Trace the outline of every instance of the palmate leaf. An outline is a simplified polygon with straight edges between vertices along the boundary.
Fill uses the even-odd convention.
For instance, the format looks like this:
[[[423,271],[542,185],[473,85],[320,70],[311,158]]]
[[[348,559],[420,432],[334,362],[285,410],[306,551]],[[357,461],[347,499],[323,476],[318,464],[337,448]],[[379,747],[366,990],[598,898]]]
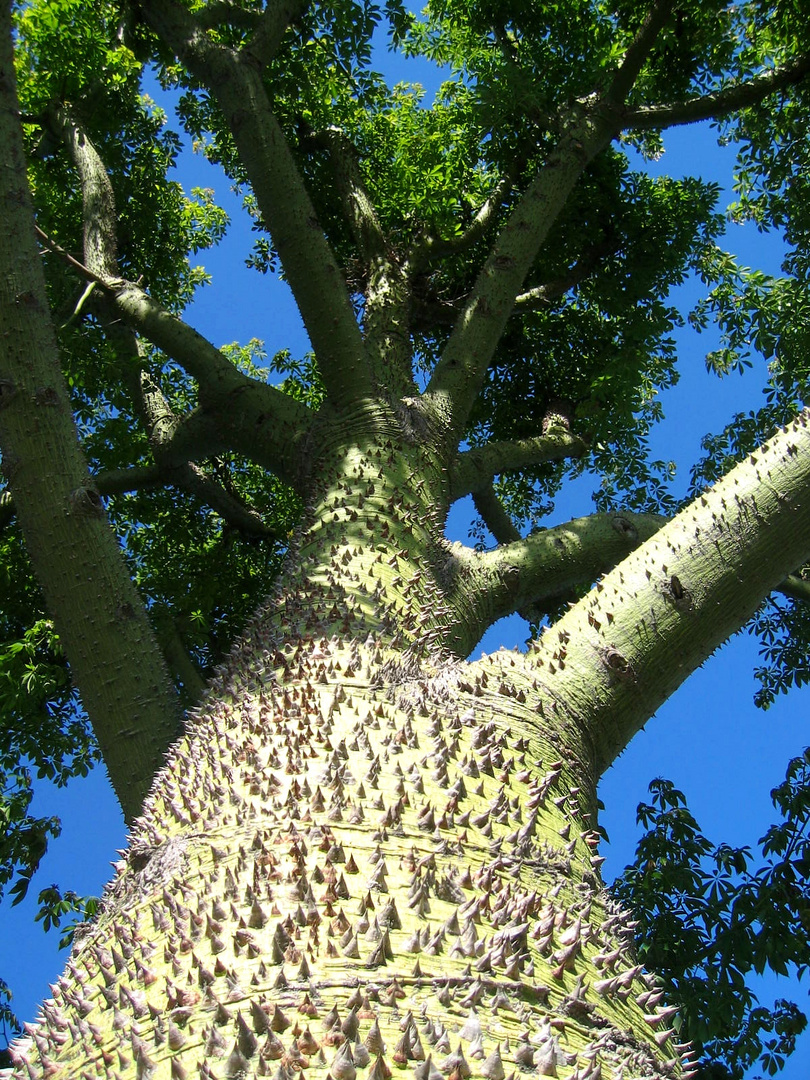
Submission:
[[[749,972],[802,973],[810,963],[810,749],[790,761],[784,782],[772,791],[772,801],[783,817],[760,840],[757,860],[749,849],[710,843],[687,808],[685,797],[671,782],[659,779],[650,784],[651,803],[639,805],[637,818],[646,831],[638,842],[635,861],[611,887],[633,910],[639,923],[636,933],[638,949],[645,963],[661,973],[681,1007],[684,1030],[700,1045],[704,1058],[737,1079],[757,1061],[769,1076],[782,1068],[808,1020],[795,1003],[779,999],[771,1009],[761,1006],[745,979]]]

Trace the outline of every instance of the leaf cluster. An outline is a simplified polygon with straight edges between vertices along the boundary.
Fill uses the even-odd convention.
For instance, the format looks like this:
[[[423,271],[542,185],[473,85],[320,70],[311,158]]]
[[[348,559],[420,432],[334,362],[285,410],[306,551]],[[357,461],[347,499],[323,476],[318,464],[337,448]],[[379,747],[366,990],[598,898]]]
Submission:
[[[634,864],[627,867],[612,888],[619,898],[631,907],[638,922],[635,942],[644,963],[661,974],[680,1008],[681,1036],[695,1041],[707,1061],[721,1063],[735,1079],[758,1062],[767,1075],[774,1075],[784,1064],[808,1020],[795,1004],[780,998],[771,1009],[760,1005],[750,981],[751,974],[805,975],[810,958],[810,749],[790,761],[784,782],[770,793],[781,819],[760,838],[757,856],[747,847],[715,846],[703,835],[682,794],[670,781],[659,779],[650,784],[651,802],[639,805],[637,819],[646,831],[638,842]]]

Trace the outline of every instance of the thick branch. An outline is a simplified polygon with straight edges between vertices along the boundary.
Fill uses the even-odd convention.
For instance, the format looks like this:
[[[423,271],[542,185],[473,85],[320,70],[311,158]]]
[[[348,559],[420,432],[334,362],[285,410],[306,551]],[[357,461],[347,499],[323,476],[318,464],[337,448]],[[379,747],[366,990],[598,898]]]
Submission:
[[[746,623],[763,599],[810,557],[810,411],[806,410],[796,420],[700,496],[621,563],[537,641],[524,663],[538,684],[538,710],[553,709],[581,731],[589,743],[596,774],[601,773],[671,694],[718,646]]]
[[[527,439],[499,441],[472,448],[459,454],[450,470],[450,502],[454,501],[470,493],[482,490],[498,475],[548,462],[580,457],[586,453],[588,448],[584,440],[572,434],[560,425],[551,428],[546,435]]]
[[[682,102],[626,110],[621,117],[621,129],[628,130],[662,129],[710,119],[719,119],[739,110],[759,103],[772,94],[802,81],[810,72],[810,56],[803,56],[792,62],[763,73],[741,83]]]
[[[448,443],[457,446],[471,409],[484,381],[488,367],[524,281],[543,242],[587,165],[611,140],[616,129],[611,108],[603,108],[595,101],[576,103],[569,117],[565,134],[519,200],[500,232],[457,321],[425,392],[425,401],[436,410],[446,425]]]
[[[198,22],[200,27],[207,30],[228,25],[251,31],[255,30],[263,16],[255,10],[249,10],[236,3],[229,2],[229,0],[211,0],[197,14]]]
[[[462,578],[473,612],[467,627],[471,648],[489,626],[503,616],[534,607],[547,605],[577,588],[588,586],[626,557],[629,552],[659,530],[667,519],[653,514],[596,514],[547,529],[539,530],[527,537],[480,554],[456,544],[453,550],[465,570]]]
[[[140,6],[151,26],[216,99],[235,142],[263,218],[271,234],[315,352],[329,399],[337,407],[351,404],[373,393],[372,379],[346,283],[322,228],[283,132],[271,108],[260,73],[249,58],[215,45],[207,39],[193,15],[172,0],[143,0]]]
[[[0,428],[3,462],[28,551],[100,745],[114,786],[127,819],[136,815],[177,726],[177,702],[143,606],[129,576],[116,539],[107,522],[80,450],[49,312],[41,264],[33,229],[33,210],[27,184],[14,79],[9,5],[3,5],[0,20],[0,138],[6,156],[0,175],[0,204],[4,228],[0,232],[0,330],[4,342],[0,360],[1,399]]]
[[[473,492],[473,502],[485,525],[498,544],[509,544],[520,541],[522,537],[497,495],[491,482]]]
[[[141,466],[111,470],[106,470],[93,476],[93,485],[102,498],[153,487],[162,486],[165,482],[163,471],[156,464]]]

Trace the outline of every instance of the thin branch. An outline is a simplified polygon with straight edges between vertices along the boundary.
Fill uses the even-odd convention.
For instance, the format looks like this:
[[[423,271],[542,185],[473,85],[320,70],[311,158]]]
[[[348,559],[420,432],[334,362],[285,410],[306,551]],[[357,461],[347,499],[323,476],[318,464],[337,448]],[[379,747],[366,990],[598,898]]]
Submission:
[[[798,574],[791,574],[780,585],[777,590],[789,598],[810,603],[810,580],[808,580]]]
[[[511,190],[514,182],[512,176],[504,176],[498,181],[490,195],[481,206],[467,229],[456,237],[444,238],[422,233],[417,239],[407,261],[412,274],[421,271],[434,262],[449,255],[461,253],[471,248],[484,237]]]
[[[38,228],[37,233],[46,245],[85,277],[101,285],[116,313],[132,328],[165,353],[197,381],[208,432],[217,434],[205,453],[210,456],[229,446],[255,461],[271,469],[286,483],[298,490],[301,483],[301,464],[297,448],[313,422],[312,411],[291,397],[240,372],[224,354],[180,318],[167,311],[137,284],[120,279],[106,280],[78,261]],[[190,438],[188,423],[184,424],[186,447],[202,447],[200,415],[193,414],[194,438]]]
[[[303,15],[309,6],[311,0],[277,0],[273,4],[267,6],[251,36],[243,48],[243,52],[257,63],[261,70],[266,68],[278,51],[285,33],[292,23]]]
[[[265,524],[259,512],[245,503],[241,498],[225,489],[222,485],[209,476],[195,463],[189,462],[178,470],[172,482],[178,487],[197,496],[219,514],[220,517],[246,535],[266,539],[279,540],[283,538],[281,534]]]
[[[451,502],[467,494],[482,490],[498,475],[527,468],[550,461],[557,461],[584,456],[588,449],[587,443],[580,437],[572,434],[561,425],[550,428],[547,434],[528,439],[496,441],[462,452],[457,457],[450,470],[450,498]]]
[[[674,0],[656,0],[644,20],[634,40],[628,48],[605,96],[605,100],[615,103],[623,102],[635,83],[661,31],[668,20],[674,6]]]
[[[560,134],[560,118],[543,105],[532,95],[530,101],[526,101],[526,85],[530,78],[525,73],[521,65],[517,45],[515,41],[509,37],[503,26],[494,26],[493,32],[501,53],[503,60],[512,71],[515,81],[523,86],[522,103],[528,117],[546,131]]]
[[[185,462],[179,465],[159,464],[104,471],[93,476],[93,485],[100,495],[107,497],[149,488],[171,486],[196,496],[217,513],[220,517],[245,535],[267,540],[283,540],[282,534],[266,525],[259,513],[208,475],[195,462]]]
[[[618,247],[617,240],[607,237],[604,241],[589,248],[578,258],[567,274],[526,291],[516,297],[515,307],[524,310],[532,310],[548,306],[588,278],[605,258],[615,253]]]
[[[5,530],[15,518],[15,509],[12,495],[10,491],[5,490],[0,493],[0,531]]]
[[[625,110],[620,116],[620,126],[622,130],[638,130],[661,129],[693,123],[709,119],[719,119],[739,110],[758,104],[772,94],[801,82],[810,72],[810,55],[805,55],[792,62],[755,76],[748,80],[683,102],[664,105],[655,105]]]
[[[204,693],[205,685],[203,678],[191,659],[183,641],[171,612],[166,609],[157,609],[152,615],[159,643],[169,669],[178,688],[182,687],[182,696],[185,709],[192,708]]]
[[[85,278],[92,282],[96,283],[108,288],[109,284],[108,280],[99,275],[75,258],[42,230],[38,225],[34,224],[34,229],[37,236],[45,245]]]

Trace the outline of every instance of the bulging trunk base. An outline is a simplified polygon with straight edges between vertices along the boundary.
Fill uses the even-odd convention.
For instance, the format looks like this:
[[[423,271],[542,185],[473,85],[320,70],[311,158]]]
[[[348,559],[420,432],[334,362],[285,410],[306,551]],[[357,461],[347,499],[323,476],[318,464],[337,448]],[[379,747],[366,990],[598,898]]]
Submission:
[[[383,641],[300,638],[279,649],[259,620],[228,662],[158,780],[97,921],[81,937],[39,1023],[16,1048],[18,1077],[294,1077],[383,1080],[398,1071],[426,1080],[535,1075],[582,1079],[680,1076],[681,1064],[671,1041],[671,1010],[659,1007],[660,991],[633,959],[628,917],[608,903],[598,880],[593,794],[565,742],[500,677],[504,658],[487,666],[418,661]]]

